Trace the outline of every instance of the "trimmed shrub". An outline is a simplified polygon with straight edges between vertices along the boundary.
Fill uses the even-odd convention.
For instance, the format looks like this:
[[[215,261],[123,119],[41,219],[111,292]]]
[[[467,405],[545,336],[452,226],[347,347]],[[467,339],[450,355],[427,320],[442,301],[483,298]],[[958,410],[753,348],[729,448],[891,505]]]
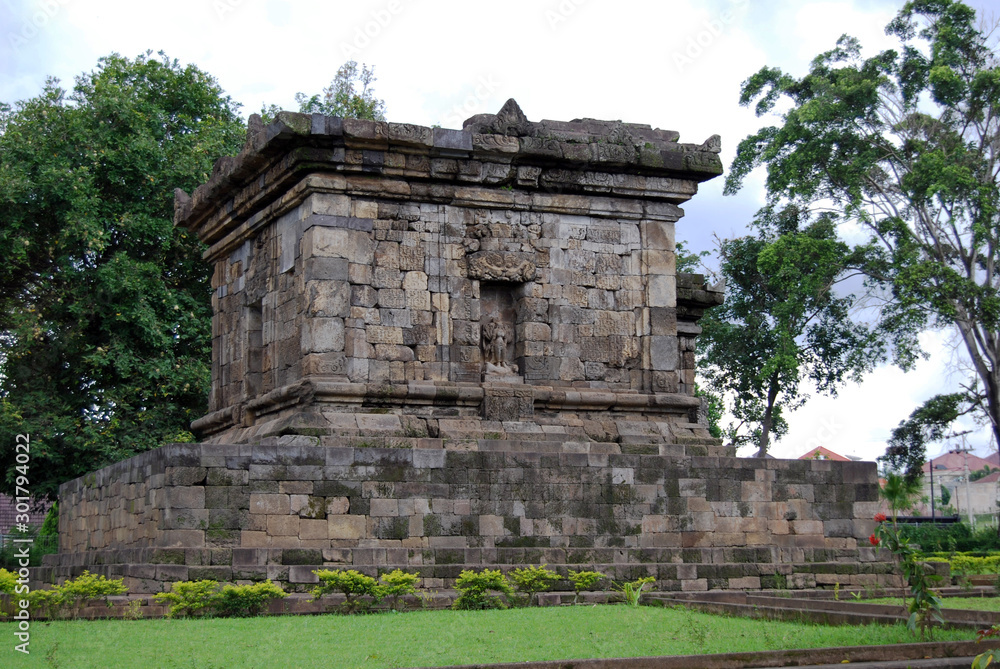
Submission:
[[[928,562],[942,562],[949,563],[953,576],[970,575],[995,575],[1000,573],[1000,554],[988,555],[977,555],[966,553],[935,553],[922,558]]]
[[[171,592],[157,593],[153,598],[157,603],[170,605],[166,617],[191,617],[203,615],[211,612],[214,607],[219,596],[219,585],[217,581],[205,579],[197,581],[181,581],[173,583]]]
[[[225,585],[218,594],[214,602],[214,607],[220,616],[229,617],[251,617],[261,615],[271,599],[287,597],[287,593],[271,581],[267,580],[262,582],[245,585]]]
[[[593,571],[576,571],[569,569],[569,579],[573,584],[575,592],[574,604],[578,603],[581,591],[586,591],[593,590],[595,585],[606,577],[599,572]]]
[[[456,582],[455,587],[460,593],[453,604],[453,608],[463,610],[498,609],[508,609],[507,603],[498,596],[490,593],[500,593],[509,598],[513,592],[509,582],[499,570],[485,569],[479,573],[469,570],[463,570]]]
[[[391,572],[380,576],[380,587],[382,597],[388,597],[392,599],[392,608],[397,609],[400,597],[416,593],[416,584],[419,579],[419,572],[415,573],[409,573],[405,572],[400,569],[396,569]]]
[[[536,593],[549,590],[554,582],[561,580],[558,574],[550,570],[544,564],[538,567],[530,566],[513,570],[508,575],[508,579],[518,591],[526,595],[526,604],[530,606]]]
[[[27,595],[32,609],[43,611],[51,619],[65,616],[76,617],[83,603],[90,600],[102,599],[110,609],[111,604],[108,598],[113,595],[122,595],[128,593],[122,578],[109,580],[104,576],[95,575],[86,570],[80,576],[46,590],[34,590]]]
[[[310,591],[313,599],[318,599],[323,595],[338,591],[344,594],[346,598],[344,605],[345,611],[352,612],[368,605],[359,597],[370,596],[376,605],[383,598],[384,592],[376,579],[361,573],[356,570],[314,570],[321,583]]]

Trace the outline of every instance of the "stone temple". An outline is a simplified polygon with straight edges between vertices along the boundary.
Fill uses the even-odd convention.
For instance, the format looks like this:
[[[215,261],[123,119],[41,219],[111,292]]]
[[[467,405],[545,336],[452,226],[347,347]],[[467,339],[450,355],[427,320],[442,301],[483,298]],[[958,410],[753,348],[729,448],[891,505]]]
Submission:
[[[619,580],[652,574],[663,591],[884,583],[890,568],[866,545],[878,499],[875,463],[739,459],[710,436],[694,392],[694,346],[701,314],[724,299],[721,289],[675,269],[675,225],[699,184],[722,173],[718,135],[698,144],[679,143],[678,133],[638,124],[588,119],[530,122],[512,99],[498,113],[473,116],[458,130],[281,112],[269,126],[252,116],[244,151],[218,161],[211,179],[190,195],[177,191],[175,222],[200,236],[214,270],[212,380],[209,413],[192,424],[202,443],[166,445],[67,483],[60,490],[60,551],[35,572],[36,581],[61,580],[85,569],[125,579],[134,592],[157,592],[177,580],[209,578],[225,581],[275,579],[294,589],[308,588],[318,567],[420,571],[425,587],[448,587],[462,569],[547,563],[552,568],[598,569]]]

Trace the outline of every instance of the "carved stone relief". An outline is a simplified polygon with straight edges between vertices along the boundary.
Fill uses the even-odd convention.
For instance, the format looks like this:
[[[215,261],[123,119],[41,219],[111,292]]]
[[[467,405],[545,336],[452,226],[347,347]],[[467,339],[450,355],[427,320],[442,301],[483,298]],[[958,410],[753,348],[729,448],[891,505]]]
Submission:
[[[536,272],[533,254],[498,251],[482,251],[468,256],[468,272],[469,278],[489,281],[499,281],[522,282],[535,280]]]

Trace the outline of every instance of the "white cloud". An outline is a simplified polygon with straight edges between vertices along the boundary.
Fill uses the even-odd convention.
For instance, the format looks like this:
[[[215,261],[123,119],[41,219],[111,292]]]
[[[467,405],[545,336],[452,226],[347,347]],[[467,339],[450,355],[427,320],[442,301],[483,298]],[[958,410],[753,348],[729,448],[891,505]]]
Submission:
[[[879,367],[866,378],[862,386],[848,385],[835,397],[816,395],[801,409],[787,416],[790,427],[788,434],[773,446],[772,453],[778,457],[796,457],[817,446],[824,446],[845,456],[851,455],[873,460],[884,453],[890,431],[926,400],[935,395],[959,390],[959,384],[967,378],[957,369],[961,356],[949,331],[931,331],[920,335],[920,344],[931,357],[917,363],[913,371],[907,372],[888,365]],[[976,433],[968,436],[968,444],[984,455],[990,452],[990,430],[977,429]],[[974,428],[970,421],[962,420],[957,426],[958,430]],[[932,445],[929,449],[932,454],[947,445]],[[804,383],[803,392],[810,392]]]

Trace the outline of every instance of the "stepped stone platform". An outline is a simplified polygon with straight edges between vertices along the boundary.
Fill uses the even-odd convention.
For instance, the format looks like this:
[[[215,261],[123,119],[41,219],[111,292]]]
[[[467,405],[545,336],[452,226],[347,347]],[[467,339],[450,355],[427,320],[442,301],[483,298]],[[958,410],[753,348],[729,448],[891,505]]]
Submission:
[[[168,445],[71,481],[60,489],[60,552],[34,573],[38,582],[69,577],[85,569],[125,578],[136,592],[159,591],[172,581],[205,578],[239,582],[270,578],[301,590],[319,566],[345,566],[373,573],[397,567],[420,571],[425,587],[449,587],[462,569],[547,563],[556,569],[596,568],[619,580],[652,574],[663,591],[885,583],[890,568],[867,545],[878,496],[875,463],[738,459],[709,433],[701,400],[694,395],[695,345],[702,313],[723,301],[724,288],[676,271],[674,227],[700,183],[722,173],[718,135],[700,144],[679,143],[678,133],[620,121],[529,121],[512,99],[497,113],[474,116],[459,130],[281,112],[269,126],[252,116],[243,152],[218,161],[209,183],[175,197],[175,223],[199,235],[213,269],[212,383],[208,413],[191,425],[203,443]]]
[[[60,515],[61,552],[35,573],[40,581],[60,580],[85,569],[120,578],[136,592],[157,592],[174,581],[210,578],[222,581],[278,580],[299,591],[317,580],[312,570],[322,567],[355,568],[373,575],[396,568],[420,571],[425,588],[450,587],[462,569],[547,564],[565,575],[566,569],[597,569],[618,581],[653,575],[660,590],[799,588],[893,584],[892,565],[880,560],[872,548],[859,546],[856,535],[870,532],[876,504],[871,463],[742,459],[678,454],[679,446],[661,446],[665,454],[646,455],[583,451],[449,450],[433,439],[397,439],[396,448],[327,446],[335,438],[294,436],[265,439],[253,444],[174,444],[138,456],[67,484],[60,492],[69,512]],[[482,440],[471,443],[489,448],[496,442]]]

